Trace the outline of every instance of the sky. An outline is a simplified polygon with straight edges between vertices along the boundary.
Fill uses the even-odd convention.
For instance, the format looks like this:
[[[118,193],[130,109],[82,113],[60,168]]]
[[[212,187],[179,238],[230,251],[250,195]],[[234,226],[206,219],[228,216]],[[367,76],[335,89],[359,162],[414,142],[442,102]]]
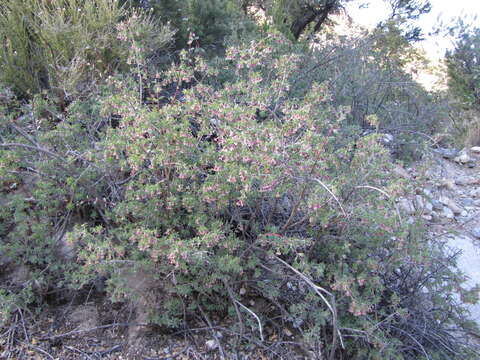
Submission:
[[[432,5],[432,9],[430,13],[422,15],[417,24],[423,29],[425,34],[431,33],[441,20],[445,24],[451,24],[456,17],[461,17],[469,23],[477,23],[480,27],[480,0],[430,0]],[[347,7],[347,11],[357,23],[368,27],[374,25],[388,16],[388,8],[384,1],[380,0],[367,0],[370,4],[367,9],[358,9],[358,5],[354,5],[355,1],[351,5]],[[427,39],[420,44],[431,58],[442,58],[446,50],[452,46],[452,39],[448,38],[443,35],[437,36],[427,36]],[[479,18],[475,21],[474,19],[475,15]]]

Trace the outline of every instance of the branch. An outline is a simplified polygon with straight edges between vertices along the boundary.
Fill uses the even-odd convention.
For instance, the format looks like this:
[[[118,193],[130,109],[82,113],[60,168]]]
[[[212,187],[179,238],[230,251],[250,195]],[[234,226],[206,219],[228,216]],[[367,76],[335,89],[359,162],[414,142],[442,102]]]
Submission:
[[[19,147],[31,150],[42,152],[56,159],[61,161],[66,162],[66,160],[54,153],[47,149],[41,147],[18,143],[1,143],[0,146],[1,147],[7,148],[12,147]]]
[[[344,209],[342,205],[338,199],[332,191],[320,180],[316,178],[313,179],[313,180],[319,183],[335,200],[339,206],[342,211],[344,216],[347,217],[347,214]]]
[[[257,321],[259,326],[260,338],[262,342],[264,341],[264,337],[263,334],[261,321],[259,317],[251,310],[245,306],[240,302],[236,300],[234,300],[235,302],[247,311],[253,316],[255,317]]]
[[[332,314],[333,330],[333,336],[332,347],[330,355],[330,359],[333,359],[337,337],[337,335],[340,340],[340,342],[343,349],[345,348],[344,345],[341,332],[338,328],[337,319],[337,314],[335,304],[335,299],[334,295],[325,289],[317,285],[305,275],[278,257],[274,256],[275,259],[291,270],[295,273],[310,286],[321,299],[325,303]],[[324,293],[332,298],[333,305],[328,301],[322,293]]]

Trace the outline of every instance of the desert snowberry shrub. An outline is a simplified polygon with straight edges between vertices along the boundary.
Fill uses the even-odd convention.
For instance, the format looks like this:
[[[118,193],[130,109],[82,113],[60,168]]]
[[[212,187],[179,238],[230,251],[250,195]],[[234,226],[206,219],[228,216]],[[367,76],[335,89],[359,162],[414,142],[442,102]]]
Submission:
[[[441,245],[422,237],[419,224],[410,224],[395,209],[394,199],[403,192],[406,185],[392,176],[390,157],[375,135],[361,136],[346,125],[350,108],[335,105],[327,82],[310,84],[301,96],[291,97],[289,91],[307,54],[278,34],[272,34],[256,42],[231,48],[215,67],[184,50],[177,64],[140,87],[139,82],[148,80],[135,72],[133,77],[113,77],[88,100],[77,100],[69,106],[66,120],[58,123],[34,115],[14,119],[3,117],[0,172],[7,177],[2,187],[5,204],[0,215],[4,224],[2,250],[12,262],[24,262],[34,274],[32,288],[81,287],[99,277],[108,277],[108,291],[114,300],[140,303],[152,323],[168,327],[187,326],[197,312],[219,314],[243,340],[267,341],[266,328],[283,331],[286,327],[297,334],[302,351],[358,358],[414,359],[426,354],[443,358],[464,352],[448,329],[464,315],[448,291],[461,286],[463,278],[455,272],[454,258],[445,255]],[[148,290],[131,281],[134,272],[145,274]],[[63,251],[72,261],[65,266],[56,254]],[[18,287],[4,289],[6,298],[18,292]],[[138,94],[148,87],[148,103]],[[260,300],[269,306],[254,307]],[[26,185],[26,173],[33,179]]]

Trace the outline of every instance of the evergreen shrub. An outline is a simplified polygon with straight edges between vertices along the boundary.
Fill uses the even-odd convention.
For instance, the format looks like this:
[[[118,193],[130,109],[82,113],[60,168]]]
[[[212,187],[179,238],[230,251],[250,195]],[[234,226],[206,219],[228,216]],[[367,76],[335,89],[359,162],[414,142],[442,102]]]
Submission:
[[[145,54],[150,55],[168,46],[172,39],[173,33],[168,27],[159,25],[150,15],[142,11],[131,12],[119,5],[119,0],[27,0],[23,1],[5,0],[0,5],[0,37],[4,40],[0,49],[0,78],[2,82],[12,88],[18,95],[30,97],[43,90],[48,90],[62,98],[83,91],[88,91],[91,84],[119,70],[126,70],[129,66],[129,59],[134,51],[140,47],[145,48]],[[126,45],[125,36],[131,36],[135,41]]]
[[[107,277],[107,289],[113,300],[139,303],[149,322],[170,329],[188,327],[198,313],[204,320],[215,314],[215,318],[229,323],[229,340],[238,336],[239,343],[268,344],[270,357],[291,349],[291,342],[281,340],[287,329],[296,336],[295,346],[307,356],[326,358],[386,359],[453,358],[469,355],[454,333],[466,315],[450,291],[462,288],[463,276],[455,270],[455,256],[448,256],[440,243],[425,238],[420,222],[410,223],[395,207],[395,199],[410,186],[392,175],[390,157],[376,133],[366,136],[349,125],[350,107],[337,104],[330,89],[332,82],[310,83],[291,96],[309,56],[302,47],[275,33],[257,41],[229,48],[225,57],[212,66],[189,51],[181,52],[179,63],[152,79],[134,71],[133,76],[114,76],[87,99],[80,98],[69,105],[63,122],[42,117],[43,98],[35,97],[30,104],[3,113],[1,120],[0,164],[2,241],[0,251],[8,266],[26,266],[30,274],[30,296],[21,295],[25,287],[10,281],[1,282],[3,303],[2,313],[41,299],[42,294],[64,288],[79,289]],[[134,273],[140,274],[148,288],[141,288]],[[150,88],[147,104],[142,95],[145,87]],[[143,64],[141,55],[132,64]],[[267,331],[278,337],[267,337]]]

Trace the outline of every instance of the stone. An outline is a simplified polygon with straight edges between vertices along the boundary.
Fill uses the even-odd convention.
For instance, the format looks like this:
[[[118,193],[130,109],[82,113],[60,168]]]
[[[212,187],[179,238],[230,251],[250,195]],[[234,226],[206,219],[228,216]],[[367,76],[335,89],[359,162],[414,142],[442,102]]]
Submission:
[[[443,209],[442,216],[448,219],[454,219],[455,216],[453,212],[449,207],[445,206]]]
[[[480,181],[480,179],[478,179],[470,177],[463,177],[456,179],[455,182],[456,185],[465,186],[478,184]]]
[[[480,189],[472,189],[469,194],[469,195],[473,197],[473,198],[480,197]]]
[[[480,146],[475,146],[470,149],[473,153],[480,154]]]
[[[453,200],[447,197],[441,197],[439,200],[440,202],[452,210],[455,215],[460,215],[463,209],[458,206]]]
[[[65,261],[71,261],[75,258],[77,253],[75,245],[67,239],[66,233],[63,233],[59,238],[57,241],[57,247],[56,251],[57,255],[58,256]]]
[[[425,212],[431,213],[433,210],[433,206],[431,202],[427,201],[425,201],[424,209],[426,210]]]
[[[433,216],[431,215],[422,215],[422,218],[427,221],[431,221],[433,220]]]
[[[468,216],[468,212],[466,210],[462,210],[460,214],[461,217],[467,217]]]
[[[218,344],[216,340],[207,340],[205,344],[206,348],[208,351],[212,351],[216,349],[218,346]]]
[[[423,191],[423,193],[426,197],[431,198],[433,194],[432,195],[432,190],[428,188],[424,188]]]
[[[420,195],[416,195],[415,198],[415,208],[420,211],[423,211],[425,208],[425,203],[424,198]]]
[[[464,206],[469,207],[474,205],[474,200],[472,198],[468,198],[469,197],[465,198],[461,198],[460,200],[460,203]]]
[[[443,188],[445,188],[449,190],[454,190],[455,188],[455,184],[454,180],[450,179],[443,179],[438,183],[438,187]]]
[[[397,164],[396,164],[394,168],[393,167],[393,172],[400,177],[407,179],[411,179],[411,175],[401,166]]]
[[[441,211],[443,210],[443,206],[441,202],[435,199],[432,199],[432,203],[431,201],[434,210],[437,211]]]
[[[456,162],[462,164],[466,164],[470,163],[474,160],[470,157],[466,151],[462,151],[460,154],[453,159]]]
[[[410,215],[415,213],[415,209],[412,202],[409,200],[405,198],[401,198],[398,203],[400,209],[407,214],[409,214]]]
[[[480,239],[480,227],[476,227],[478,228],[474,228],[472,231],[472,235],[475,236],[475,237]]]
[[[457,155],[458,157],[459,151],[455,149],[442,148],[438,148],[440,149],[435,149],[434,151],[442,156],[443,158],[448,159],[454,159]]]
[[[383,133],[382,139],[381,141],[386,145],[390,144],[394,139],[393,135],[386,133],[384,135]]]
[[[432,220],[432,222],[438,223],[442,222],[442,218],[438,213],[434,212],[431,214]]]
[[[478,248],[468,236],[456,236],[453,238],[448,240],[447,245],[453,250],[459,250],[460,253],[457,259],[457,263],[458,269],[464,273],[466,280],[467,281],[461,285],[468,290],[470,289],[474,289],[480,278],[480,252]],[[469,318],[479,324],[480,324],[480,304],[467,304],[464,305],[470,312]],[[461,300],[461,295],[455,291],[452,293],[457,296],[458,300]]]

